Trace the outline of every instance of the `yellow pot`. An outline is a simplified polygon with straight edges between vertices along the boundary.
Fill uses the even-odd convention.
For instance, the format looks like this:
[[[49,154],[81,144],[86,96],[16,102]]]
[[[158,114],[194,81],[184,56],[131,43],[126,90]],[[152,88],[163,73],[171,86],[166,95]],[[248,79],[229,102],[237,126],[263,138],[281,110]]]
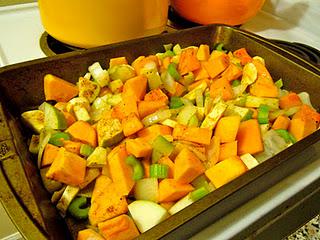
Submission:
[[[47,32],[56,39],[70,45],[85,48],[89,48],[126,40],[161,33],[165,28],[167,22],[168,4],[168,0],[97,0],[93,1],[85,0],[38,0],[42,24]]]

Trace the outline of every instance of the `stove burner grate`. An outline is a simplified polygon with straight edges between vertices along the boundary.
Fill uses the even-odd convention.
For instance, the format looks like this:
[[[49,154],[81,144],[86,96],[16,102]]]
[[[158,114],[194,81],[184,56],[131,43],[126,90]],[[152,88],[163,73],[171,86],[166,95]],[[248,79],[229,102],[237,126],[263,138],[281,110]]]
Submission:
[[[276,39],[272,39],[271,41],[281,47],[289,51],[312,63],[319,67],[320,67],[320,51],[315,48],[312,47],[302,43],[294,42],[289,42]]]
[[[40,46],[42,51],[48,56],[53,56],[57,54],[60,54],[75,51],[80,50],[84,50],[81,48],[75,47],[64,43],[56,39],[50,35],[46,32],[45,32],[41,35],[40,40]]]

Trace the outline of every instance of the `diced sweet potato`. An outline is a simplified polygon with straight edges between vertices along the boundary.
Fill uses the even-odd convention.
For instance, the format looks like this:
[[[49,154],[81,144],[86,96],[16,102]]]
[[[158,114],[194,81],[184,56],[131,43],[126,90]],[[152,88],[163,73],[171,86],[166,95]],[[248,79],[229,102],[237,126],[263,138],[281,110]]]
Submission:
[[[176,180],[172,179],[163,179],[159,184],[159,196],[158,198],[159,202],[167,202],[176,201],[186,195],[194,189],[190,184],[186,184],[178,183]]]
[[[101,235],[92,229],[88,229],[90,228],[82,230],[79,231],[77,236],[77,240],[105,240]]]
[[[48,143],[49,144],[46,144],[43,155],[41,163],[41,167],[44,167],[49,165],[53,162],[59,151],[59,147],[56,146]]]
[[[67,132],[75,139],[82,142],[89,144],[94,147],[98,146],[97,145],[97,137],[96,130],[87,122],[80,120],[81,121],[77,121],[67,128],[66,132]]]
[[[221,161],[230,157],[234,157],[237,156],[237,141],[232,141],[234,142],[228,142],[220,145],[220,150],[219,161]]]
[[[128,205],[125,197],[118,191],[118,187],[117,183],[112,182],[112,180],[106,176],[102,175],[96,179],[95,186],[92,195],[91,202],[91,206],[89,210],[89,221],[91,225],[95,226],[99,223],[120,215],[126,213],[128,210]]]
[[[180,151],[180,152],[175,159],[174,176],[174,178],[177,182],[185,184],[190,182],[203,173],[204,173],[205,169],[202,163],[191,151],[186,148],[185,148]]]
[[[133,172],[131,166],[130,166],[125,162],[126,158],[128,155],[124,144],[121,144],[116,147],[109,153],[108,157],[108,161],[111,178],[116,185],[118,189],[118,193],[119,192],[124,196],[128,195],[132,189],[134,185],[134,181],[132,177]]]
[[[220,141],[223,143],[227,142],[231,142],[235,141],[239,127],[241,119],[242,118],[238,115],[235,115],[231,116],[221,117],[217,124],[214,133],[214,135],[220,137]]]
[[[134,113],[130,113],[130,114],[123,119],[122,119],[121,123],[123,130],[124,137],[125,136],[129,136],[137,132],[142,129],[143,129],[144,125],[143,124],[140,120],[138,116]]]
[[[46,177],[69,185],[77,185],[81,184],[84,180],[86,171],[86,160],[82,158],[76,154],[66,151],[65,148],[61,147],[58,153],[48,171],[46,175]]]
[[[138,158],[142,157],[146,157],[150,156],[152,152],[152,148],[150,144],[144,140],[139,138],[134,138],[136,139],[128,139],[126,142],[126,149],[128,153],[132,154],[136,157]]]
[[[130,240],[135,238],[139,236],[140,234],[138,230],[133,221],[128,215],[123,214],[121,215],[116,217],[105,221],[98,224],[98,228],[100,232],[106,240]]]
[[[262,139],[260,127],[258,121],[255,119],[251,119],[246,121],[241,122],[239,128],[236,139],[238,140],[238,155],[241,155],[247,153],[254,154],[263,151],[263,141]]]
[[[214,185],[217,189],[218,188],[231,181],[241,175],[247,171],[247,169],[245,165],[240,158],[236,156],[237,157],[231,157],[224,160],[220,162],[208,169],[205,173],[206,175]]]
[[[177,124],[174,129],[172,135],[174,139],[180,140],[184,140],[202,144],[207,145],[211,144],[210,143],[212,132],[213,131],[207,128],[189,127],[183,125]]]
[[[167,126],[158,124],[155,124],[143,129],[137,133],[140,138],[146,141],[151,144],[152,144],[153,140],[159,135],[171,135],[172,133],[172,128],[171,128]]]

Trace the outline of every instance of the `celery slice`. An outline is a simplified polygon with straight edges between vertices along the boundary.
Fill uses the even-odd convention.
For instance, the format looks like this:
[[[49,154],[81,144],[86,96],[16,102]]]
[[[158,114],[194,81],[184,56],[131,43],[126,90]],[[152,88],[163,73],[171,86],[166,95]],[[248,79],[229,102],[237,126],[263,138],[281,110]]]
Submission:
[[[168,177],[168,173],[169,167],[167,165],[163,164],[154,164],[150,165],[150,178],[154,178],[163,179]]]
[[[166,52],[167,51],[168,51],[172,49],[173,45],[174,44],[170,43],[168,44],[164,44],[163,46]]]
[[[170,63],[168,66],[167,70],[168,72],[176,81],[180,79],[181,78],[180,74],[177,69],[177,67],[175,63]]]
[[[153,149],[152,156],[152,162],[154,163],[158,161],[162,156],[169,156],[172,152],[174,149],[174,145],[171,143],[164,137],[160,135],[158,135],[154,140],[152,144]]]
[[[235,80],[233,81],[232,81],[231,85],[233,86],[231,87],[236,87],[240,85],[241,85],[241,81],[239,80]]]
[[[182,107],[184,105],[183,102],[180,97],[174,96],[173,95],[170,99],[169,109],[170,107],[170,109],[174,109]]]
[[[126,159],[126,163],[132,167],[133,171],[133,180],[138,180],[143,178],[144,174],[144,170],[142,165],[140,161],[132,155],[129,155]]]
[[[180,45],[179,44],[175,44],[177,45],[174,45],[173,50],[174,54],[179,55],[180,54],[182,50]]]
[[[152,125],[156,123],[158,123],[170,118],[171,116],[171,111],[168,109],[161,109],[147,116],[142,119],[142,124],[143,122],[144,126],[148,126]]]
[[[174,79],[169,73],[168,71],[164,71],[161,75],[161,79],[164,87],[170,94],[175,94],[176,90],[175,85],[176,83]]]
[[[80,149],[80,154],[85,157],[87,157],[92,154],[92,153],[94,150],[94,148],[87,144],[81,144]]]
[[[87,198],[85,197],[78,197],[74,199],[73,199],[71,203],[68,208],[68,212],[75,218],[80,220],[89,218],[88,217],[89,209],[91,207],[87,206]],[[85,207],[86,206],[88,207]]]
[[[275,86],[280,89],[281,88],[283,87],[283,82],[281,78],[275,82]]]
[[[190,121],[191,117],[197,113],[197,108],[193,105],[187,105],[183,107],[179,113],[176,118],[177,122],[183,125],[188,125],[189,121]]]
[[[190,196],[193,201],[196,201],[202,198],[208,194],[209,192],[209,191],[206,187],[202,186],[204,187],[201,187],[195,190],[190,193]]]
[[[158,72],[156,71],[151,73],[147,75],[146,74],[148,81],[148,85],[151,90],[154,89],[158,88],[162,85],[162,81],[160,76]]]
[[[257,116],[259,124],[267,124],[269,121],[268,114],[269,116],[269,106],[262,104],[261,104],[258,109],[258,118]]]
[[[199,121],[197,117],[197,114],[193,114],[190,118],[188,122],[188,126],[191,127],[198,127],[199,125]]]
[[[271,110],[275,110],[279,109],[279,100],[280,99],[276,98],[258,97],[249,95],[249,96],[246,97],[245,107],[250,107],[257,108],[262,104],[269,106],[270,111]]]
[[[276,129],[278,130],[274,130],[287,142],[285,143],[296,143],[296,141],[295,137],[286,130],[284,129]]]
[[[71,138],[70,134],[69,134],[65,132],[55,132],[57,133],[53,133],[50,138],[49,141],[50,144],[61,147],[62,145],[63,147],[63,141],[66,140],[70,140]]]
[[[224,44],[222,43],[218,43],[215,48],[216,50],[220,51],[224,51],[223,46],[224,48]]]

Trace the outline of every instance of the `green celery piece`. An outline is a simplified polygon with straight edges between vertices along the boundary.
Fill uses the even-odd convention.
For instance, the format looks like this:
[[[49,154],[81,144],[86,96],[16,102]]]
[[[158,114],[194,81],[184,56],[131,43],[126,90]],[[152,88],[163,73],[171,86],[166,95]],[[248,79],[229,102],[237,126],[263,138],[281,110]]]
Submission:
[[[259,124],[267,124],[269,121],[268,114],[269,116],[269,109],[270,109],[268,105],[262,104],[261,104],[258,109],[258,118],[257,116]]]
[[[178,44],[176,44],[175,46],[174,44],[173,51],[175,55],[179,55],[180,54],[182,50],[180,45]]]
[[[210,187],[208,182],[205,176],[203,175],[201,175],[199,176],[192,181],[191,184],[194,188],[199,188],[204,187],[208,189],[209,191],[210,189]]]
[[[78,197],[74,199],[73,199],[68,208],[68,212],[75,218],[79,220],[86,219],[88,218],[89,206],[85,207],[87,204],[87,198],[85,197]]]
[[[154,178],[161,179],[167,178],[168,176],[169,167],[167,165],[163,164],[151,164],[150,167],[150,178]]]
[[[195,190],[190,193],[190,196],[193,201],[196,201],[202,198],[208,194],[209,194],[210,191],[205,187],[203,187],[205,186],[201,187]]]
[[[167,44],[164,44],[163,46],[165,50],[166,51],[171,50],[173,46],[173,44],[171,43]]]
[[[241,121],[245,121],[251,119],[252,119],[253,113],[254,113],[250,108],[249,110],[246,114],[241,120]]]
[[[275,82],[276,87],[280,89],[281,88],[283,87],[283,82],[281,78]]]
[[[240,85],[241,85],[241,81],[239,80],[234,80],[233,82],[232,80],[232,85],[231,83],[232,87],[236,87]]]
[[[296,141],[295,137],[286,130],[284,129],[276,129],[278,130],[274,130],[288,143],[296,143]]]
[[[152,158],[153,162],[158,160],[163,156],[169,156],[172,152],[174,149],[174,147],[172,143],[167,140],[167,139],[160,135],[158,135],[154,140],[152,144],[153,149]]]
[[[174,148],[173,144],[169,142],[166,138],[160,135],[158,135],[154,140],[152,144],[153,148],[165,155],[168,156],[171,154]]]
[[[170,103],[169,108],[172,109],[176,109],[182,107],[184,104],[182,100],[179,98],[181,97],[173,96],[170,99]]]
[[[172,50],[168,50],[163,53],[159,53],[155,55],[157,56],[161,59],[163,59],[167,57],[171,57],[175,56],[175,54]]]
[[[193,114],[189,120],[188,125],[190,127],[198,127],[199,125],[199,121],[196,114],[194,114],[194,116]]]
[[[177,71],[177,67],[175,63],[170,63],[168,66],[167,70],[170,75],[177,81],[181,78],[181,76],[179,72]]]
[[[63,146],[63,141],[66,140],[70,140],[71,138],[70,134],[69,134],[65,132],[56,132],[52,134],[49,140],[49,143],[56,146],[60,147]]]
[[[218,43],[215,48],[216,50],[220,51],[224,51],[223,46],[224,48],[224,44],[222,43]]]
[[[179,112],[177,116],[176,117],[176,121],[180,124],[184,125],[188,125],[190,119],[193,115],[197,113],[197,107],[196,107],[193,105],[185,105]]]
[[[241,107],[244,107],[246,103],[247,96],[246,95],[242,95],[244,96],[238,97],[234,100],[233,99],[234,105]]]
[[[92,153],[94,150],[94,148],[87,144],[81,144],[80,149],[80,154],[85,157],[87,157],[92,154]]]
[[[188,72],[188,74],[184,76],[183,77],[183,85],[187,86],[194,82],[195,78],[194,74],[192,73],[194,72]]]
[[[261,104],[269,106],[269,109],[272,110],[278,110],[279,108],[279,100],[280,99],[276,98],[258,97],[250,95],[249,94],[246,98],[245,106],[248,107],[258,108]]]
[[[156,72],[153,72],[147,75],[148,83],[149,88],[152,90],[152,89],[156,89],[160,87],[162,84],[161,78],[158,72],[154,71]]]
[[[154,149],[153,148],[151,157],[152,163],[155,163],[159,161],[157,160],[161,160],[159,159],[164,155],[159,151]]]
[[[123,83],[124,82],[129,79],[135,77],[136,75],[135,69],[131,66],[127,64],[122,64],[120,65],[116,65],[108,69],[108,72],[111,79],[114,80],[120,79]]]
[[[133,180],[139,180],[143,178],[144,176],[144,169],[140,161],[132,155],[129,155],[126,159],[126,163],[132,167],[133,171]]]

